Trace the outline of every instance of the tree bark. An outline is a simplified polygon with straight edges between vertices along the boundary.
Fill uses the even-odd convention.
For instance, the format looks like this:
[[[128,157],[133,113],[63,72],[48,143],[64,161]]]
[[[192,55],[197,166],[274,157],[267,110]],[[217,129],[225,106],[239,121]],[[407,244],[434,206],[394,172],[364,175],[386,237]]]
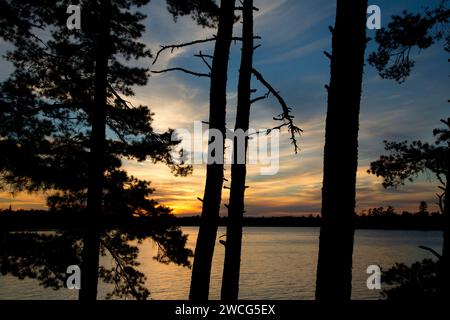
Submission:
[[[244,205],[246,174],[246,163],[238,163],[238,153],[241,149],[239,145],[239,141],[236,136],[234,139],[233,162],[231,169],[231,175],[230,198],[228,209],[228,221],[226,237],[224,268],[223,272],[221,296],[222,300],[231,301],[238,300],[242,238],[242,223],[244,211]],[[251,81],[253,61],[253,0],[244,0],[243,5],[243,29],[242,36],[243,40],[238,88],[238,97],[235,130],[241,130],[246,133],[249,127],[249,123],[251,100]],[[248,138],[245,136],[244,155],[243,161],[246,162],[246,158],[248,142]]]
[[[351,300],[352,260],[354,232],[355,191],[358,151],[358,141],[359,117],[366,38],[366,20],[367,0],[337,0],[336,20],[332,38],[331,78],[328,90],[328,108],[326,122],[324,157],[320,240],[316,284],[316,299],[325,302],[342,302]]]
[[[79,293],[79,300],[88,301],[96,300],[97,294],[100,242],[100,220],[103,209],[103,188],[105,164],[104,165],[105,147],[106,111],[107,97],[107,78],[109,54],[109,42],[111,7],[111,0],[101,0],[98,9],[98,24],[99,30],[96,43],[96,58],[94,87],[94,103],[91,116],[92,120],[91,144],[90,149],[88,172],[88,186],[87,215],[85,218],[85,228],[84,244],[82,256],[81,281],[81,289]]]
[[[211,269],[213,256],[217,233],[220,206],[224,175],[223,171],[224,167],[222,160],[221,163],[207,164],[206,177],[200,226],[195,250],[190,291],[190,300],[197,301],[203,301],[208,300]],[[221,0],[219,23],[213,58],[211,74],[209,128],[219,130],[225,138],[226,90],[229,55],[232,38],[234,19],[235,0]],[[211,137],[210,135],[208,152],[211,152]],[[222,143],[224,146],[224,139]]]

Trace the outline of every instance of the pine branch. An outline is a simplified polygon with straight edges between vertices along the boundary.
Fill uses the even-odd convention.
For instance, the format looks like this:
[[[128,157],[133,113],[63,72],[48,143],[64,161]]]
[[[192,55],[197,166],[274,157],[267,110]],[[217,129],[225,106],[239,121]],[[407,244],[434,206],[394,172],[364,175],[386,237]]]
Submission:
[[[108,87],[119,102],[121,102],[123,106],[127,109],[131,109],[130,108],[128,104],[129,104],[133,107],[134,107],[131,102],[124,100],[112,86],[108,81]]]
[[[125,271],[125,267],[119,256],[117,255],[111,247],[106,244],[106,242],[101,239],[100,240],[101,242],[104,247],[108,250],[115,261],[117,265],[120,269],[121,271],[120,273],[124,278],[130,290],[135,298],[139,298],[139,295],[136,290],[132,282],[129,278],[127,272]]]

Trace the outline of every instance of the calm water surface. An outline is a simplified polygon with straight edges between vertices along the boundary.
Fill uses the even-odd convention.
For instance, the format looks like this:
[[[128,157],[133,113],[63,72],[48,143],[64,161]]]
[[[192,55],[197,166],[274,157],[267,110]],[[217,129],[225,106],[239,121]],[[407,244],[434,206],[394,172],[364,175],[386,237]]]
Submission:
[[[319,228],[255,227],[246,227],[244,231],[240,286],[240,299],[314,299],[314,294],[316,265],[318,250]],[[375,230],[357,230],[355,235],[352,299],[380,299],[380,292],[367,290],[366,283],[367,276],[366,271],[368,265],[376,264],[385,269],[397,262],[410,264],[416,261],[432,257],[429,253],[418,248],[419,245],[428,246],[440,252],[442,244],[442,231],[397,231]],[[151,299],[188,299],[191,270],[173,265],[165,265],[157,262],[152,258],[156,253],[156,247],[150,240],[146,240],[140,247],[139,261],[141,262],[140,270],[146,274],[148,287],[151,292]],[[0,276],[0,299],[77,299],[77,290],[62,289],[57,291],[40,287],[36,281],[31,279],[19,280],[13,276]],[[219,299],[224,255],[224,247],[217,242],[214,258],[211,281],[210,299]],[[183,227],[183,231],[189,236],[188,247],[194,248],[198,227]],[[110,287],[100,282],[99,289],[99,298],[104,298]],[[108,265],[112,263],[107,256],[101,263]],[[225,228],[219,228],[218,236],[225,233]]]

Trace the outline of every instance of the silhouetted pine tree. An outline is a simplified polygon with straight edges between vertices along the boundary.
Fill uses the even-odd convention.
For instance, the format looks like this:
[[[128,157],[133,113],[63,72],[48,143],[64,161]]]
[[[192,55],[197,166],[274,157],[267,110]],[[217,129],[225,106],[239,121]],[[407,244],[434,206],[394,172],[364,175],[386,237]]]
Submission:
[[[179,67],[171,67],[160,71],[153,70],[152,73],[163,73],[173,71],[179,71],[199,77],[211,77],[210,104],[210,128],[219,129],[222,134],[225,129],[225,95],[227,75],[227,68],[230,45],[231,40],[245,42],[246,51],[244,61],[246,72],[245,79],[246,83],[240,82],[240,88],[249,87],[251,74],[255,76],[268,91],[265,95],[244,102],[244,97],[250,94],[244,92],[251,89],[245,89],[240,95],[241,106],[237,120],[237,125],[248,129],[249,105],[273,95],[278,101],[283,112],[273,119],[283,122],[274,128],[268,129],[267,134],[272,130],[287,127],[291,136],[291,141],[298,152],[296,137],[302,130],[294,125],[293,117],[290,113],[291,109],[280,95],[251,64],[252,57],[247,56],[253,53],[253,47],[248,44],[260,37],[252,37],[248,31],[245,37],[232,37],[231,10],[228,3],[219,19],[218,33],[212,37],[173,45],[164,45],[157,53],[153,63],[154,65],[162,52],[208,42],[216,42],[213,56],[204,54],[200,52],[194,56],[201,58],[211,72],[207,73],[198,72]],[[208,296],[211,267],[216,237],[223,182],[223,160],[221,163],[207,164],[207,175],[204,199],[199,198],[203,203],[201,220],[200,233],[196,248],[198,252],[194,261],[194,267],[191,285],[191,300],[205,300]],[[236,182],[232,186],[233,199],[244,198],[244,191],[237,185],[245,184],[245,176],[241,177],[237,176]],[[233,261],[238,261],[240,257],[240,243],[233,241],[232,251],[229,251],[228,257],[236,255]],[[237,289],[238,285],[239,263],[233,263],[233,272],[232,286]],[[218,159],[223,159],[223,143],[221,154],[217,154],[218,150],[213,149],[212,138],[210,137],[208,152]],[[235,219],[236,224],[229,230],[243,229],[239,219]],[[231,238],[237,239],[241,237],[239,232]],[[212,67],[206,59],[213,59]],[[221,59],[225,59],[227,63],[220,65]],[[224,107],[217,110],[217,106]],[[215,181],[221,185],[214,185]]]
[[[368,62],[377,68],[381,77],[394,80],[400,83],[404,82],[410,74],[415,62],[411,57],[411,52],[415,49],[424,50],[437,43],[443,42],[445,52],[450,52],[450,35],[448,24],[450,17],[450,10],[448,6],[448,0],[442,0],[436,8],[425,8],[424,13],[416,14],[405,11],[400,15],[394,15],[387,27],[377,31],[375,40],[379,45],[376,52],[370,54]],[[445,130],[435,131],[435,135],[440,135],[439,142],[448,144],[445,163],[445,169],[441,172],[445,177],[444,193],[440,195],[441,210],[444,216],[444,240],[442,254],[442,269],[450,270],[450,203],[449,179],[450,165],[450,142],[448,134]],[[395,177],[400,178],[404,175],[410,176],[410,172],[403,172],[390,166],[382,169],[383,156],[380,160],[371,164],[372,173],[386,177]],[[441,290],[442,297],[450,297],[450,275],[445,271],[442,273]],[[407,146],[403,144],[390,143],[387,150],[396,150],[401,156]],[[422,154],[427,152],[421,148],[429,145],[416,142],[420,145],[413,145],[409,147],[418,151]],[[407,161],[403,161],[404,169],[410,170],[415,169],[408,166]],[[445,120],[441,120],[447,127],[450,123],[450,117]],[[417,170],[421,171],[425,168],[419,165]],[[385,178],[384,186],[389,186],[385,183],[390,180]],[[410,161],[415,161],[413,154]],[[427,157],[433,155],[428,153]]]
[[[242,142],[236,136],[233,142],[233,163],[231,167],[231,178],[230,195],[228,207],[228,217],[225,248],[225,255],[221,293],[221,299],[229,301],[238,299],[242,240],[242,223],[244,211],[244,207],[246,172],[246,163],[238,163],[238,159],[246,161],[248,138],[247,135],[242,149]],[[235,130],[241,130],[247,132],[249,125],[251,98],[251,79],[252,75],[254,43],[253,38],[253,0],[244,0],[242,8],[242,41],[241,62],[239,74],[237,106]],[[243,150],[244,154],[238,156]]]
[[[251,105],[261,100],[266,99],[273,95],[281,107],[281,113],[272,119],[282,123],[266,130],[267,135],[273,130],[280,130],[284,127],[287,127],[296,154],[299,149],[297,143],[296,136],[301,134],[302,130],[294,124],[294,117],[291,113],[292,108],[288,106],[283,98],[253,65],[253,52],[258,46],[254,46],[254,39],[259,39],[253,35],[253,11],[260,9],[253,7],[253,0],[245,0],[239,10],[242,10],[242,39],[241,61],[238,85],[238,100],[235,125],[235,131],[242,131],[245,135],[244,142],[236,136],[233,142],[233,162],[231,166],[231,176],[230,195],[228,207],[228,214],[226,240],[222,242],[225,246],[225,256],[222,282],[221,299],[231,301],[238,300],[242,241],[244,205],[246,185],[246,168],[249,122]],[[254,98],[250,97],[253,91],[251,87],[252,74],[268,92]]]
[[[66,26],[66,3],[48,3],[44,0],[35,2],[27,1],[19,5],[12,1],[1,1],[0,7],[11,14],[0,18],[0,25],[5,27],[0,33],[2,37],[14,44],[16,49],[8,54],[8,59],[15,64],[16,70],[9,80],[3,84],[0,105],[8,112],[2,113],[2,149],[8,152],[1,160],[2,179],[17,188],[30,190],[53,189],[81,193],[87,189],[86,241],[84,249],[82,289],[79,298],[90,300],[96,297],[98,269],[99,242],[97,225],[104,206],[105,173],[113,174],[121,164],[120,157],[124,156],[141,160],[151,158],[154,162],[161,161],[167,163],[177,174],[187,174],[191,168],[174,164],[170,152],[179,143],[171,141],[171,130],[162,134],[155,133],[151,126],[151,111],[145,106],[133,107],[121,98],[119,94],[132,95],[132,85],[144,85],[148,79],[147,69],[127,66],[118,60],[120,55],[126,59],[150,57],[150,53],[143,43],[136,41],[142,34],[145,28],[141,21],[146,17],[133,9],[146,4],[148,0],[119,1],[111,0],[85,1],[73,1],[72,5],[82,5],[82,30],[69,30]],[[168,1],[168,9],[174,16],[192,14],[200,24],[214,21],[213,11],[217,9],[213,2],[197,0],[187,3],[183,1]],[[41,39],[35,35],[35,31],[46,32],[50,35]],[[106,125],[114,138],[105,141]]]
[[[206,180],[204,192],[200,226],[195,250],[189,298],[195,301],[208,299],[212,260],[216,240],[224,174],[223,153],[221,163],[212,163],[207,165],[206,174]],[[226,107],[226,91],[228,67],[229,55],[233,32],[235,0],[222,0],[221,2],[217,34],[215,45],[211,70],[209,129],[216,129],[220,131],[225,138],[226,133],[225,123]],[[209,141],[208,154],[212,153],[211,146],[212,141],[210,137]],[[215,155],[218,160],[221,156]]]
[[[435,129],[434,133],[436,140],[434,144],[424,143],[420,141],[414,141],[409,144],[406,141],[402,142],[389,142],[385,141],[385,148],[391,154],[380,156],[380,159],[371,163],[370,173],[383,177],[383,187],[387,188],[392,187],[398,187],[408,181],[412,182],[419,174],[427,171],[433,173],[441,184],[439,187],[443,192],[436,195],[438,196],[440,209],[444,217],[444,237],[443,248],[441,258],[442,266],[442,270],[439,274],[441,281],[440,294],[444,295],[448,294],[449,282],[447,273],[450,245],[449,240],[450,236],[449,231],[449,198],[450,191],[448,182],[450,178],[450,119],[441,121],[448,127],[443,129]]]

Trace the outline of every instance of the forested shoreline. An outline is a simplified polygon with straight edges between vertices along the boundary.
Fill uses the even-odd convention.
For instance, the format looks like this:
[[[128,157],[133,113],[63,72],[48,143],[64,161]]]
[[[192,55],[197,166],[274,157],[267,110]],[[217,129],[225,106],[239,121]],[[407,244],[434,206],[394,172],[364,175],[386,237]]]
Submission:
[[[355,216],[355,229],[412,230],[443,230],[442,224],[443,216],[437,213],[425,213],[416,212],[412,213],[405,211],[400,214],[396,213],[392,213],[375,208],[371,210],[371,213],[361,213]],[[0,229],[29,230],[70,229],[76,229],[82,225],[77,214],[58,212],[54,213],[44,210],[20,210],[16,211],[0,210]],[[169,216],[164,218],[146,217],[117,217],[111,216],[104,218],[103,225],[106,228],[114,228],[126,230],[131,230],[148,229],[149,225],[159,225],[164,224],[182,226],[200,226],[200,216]],[[308,216],[263,216],[265,217],[248,216],[243,218],[243,227],[320,227],[320,215],[310,215]],[[227,217],[220,217],[218,226],[227,226]]]

